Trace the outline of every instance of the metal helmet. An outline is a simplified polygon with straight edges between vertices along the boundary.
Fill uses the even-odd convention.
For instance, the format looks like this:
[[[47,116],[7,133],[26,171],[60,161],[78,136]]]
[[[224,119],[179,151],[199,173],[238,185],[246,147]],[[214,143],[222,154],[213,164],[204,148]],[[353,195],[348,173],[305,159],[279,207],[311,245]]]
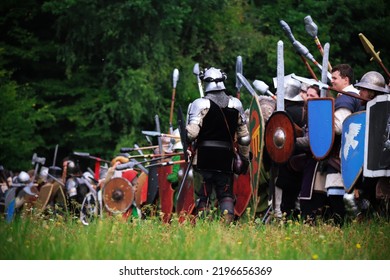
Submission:
[[[217,69],[213,67],[212,67],[208,69],[207,68],[203,74],[202,71],[199,75],[199,78],[204,81],[205,85],[205,92],[219,91],[224,90],[226,89],[224,83],[224,82],[227,78],[227,75],[219,69]]]
[[[363,88],[383,93],[389,93],[389,89],[386,84],[385,81],[384,77],[379,73],[375,71],[370,71],[365,74],[364,74],[359,83],[355,84],[355,87],[359,88]]]
[[[301,86],[301,82],[297,80],[292,78],[292,74],[290,74],[284,77],[284,98],[285,100],[296,101],[303,101],[303,99],[301,95],[300,96]],[[274,78],[273,80],[275,89],[276,88],[278,88],[277,79],[278,78]]]
[[[297,80],[292,78],[291,75],[284,77],[284,99],[292,101],[303,101],[303,99],[301,95],[300,96],[301,86],[301,82]]]
[[[174,138],[175,142],[172,148],[172,150],[182,150],[183,148],[183,146],[181,142],[180,138]],[[173,135],[178,136],[180,137],[180,133],[178,128],[177,128],[173,131]]]
[[[80,172],[79,166],[78,163],[72,160],[68,160],[67,163],[67,174],[72,175],[74,175]]]
[[[48,174],[49,172],[49,168],[45,167],[41,167],[39,175],[39,178],[43,180],[43,181],[47,181]]]
[[[27,172],[23,171],[21,171],[18,176],[17,179],[19,183],[28,183],[30,181],[30,177]]]

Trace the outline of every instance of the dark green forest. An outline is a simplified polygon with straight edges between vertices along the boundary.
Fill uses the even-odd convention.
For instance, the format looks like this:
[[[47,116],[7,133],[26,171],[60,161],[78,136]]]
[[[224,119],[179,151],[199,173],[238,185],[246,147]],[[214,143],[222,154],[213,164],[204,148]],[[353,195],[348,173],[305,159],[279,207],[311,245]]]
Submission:
[[[235,65],[237,56],[242,56],[244,76],[250,81],[257,79],[265,81],[274,92],[272,80],[276,75],[276,49],[279,39],[284,43],[285,72],[309,77],[307,69],[279,24],[280,19],[288,23],[296,39],[306,46],[320,64],[323,59],[313,39],[305,30],[304,17],[310,15],[318,27],[318,37],[322,44],[330,43],[330,64],[349,63],[354,67],[356,81],[369,70],[383,71],[375,61],[371,62],[357,35],[362,32],[381,53],[383,64],[390,67],[390,28],[390,1],[366,0],[326,1],[304,0],[289,1],[285,0],[211,0],[205,1],[181,0],[4,0],[0,4],[0,105],[0,164],[11,170],[30,169],[32,153],[46,157],[48,165],[52,164],[55,145],[59,145],[59,159],[74,151],[85,152],[109,160],[119,152],[120,147],[131,147],[136,143],[141,146],[148,143],[141,130],[155,130],[154,116],[159,115],[162,132],[168,132],[172,90],[172,74],[175,67],[180,71],[176,90],[175,110],[180,106],[185,110],[190,102],[199,96],[196,77],[193,73],[193,65],[198,62],[201,68],[214,66],[225,71],[228,77],[226,85],[230,94],[235,95]],[[251,96],[243,87],[241,97],[245,108],[249,107]],[[320,70],[311,63],[312,68],[321,77]],[[173,122],[176,127],[176,116]]]

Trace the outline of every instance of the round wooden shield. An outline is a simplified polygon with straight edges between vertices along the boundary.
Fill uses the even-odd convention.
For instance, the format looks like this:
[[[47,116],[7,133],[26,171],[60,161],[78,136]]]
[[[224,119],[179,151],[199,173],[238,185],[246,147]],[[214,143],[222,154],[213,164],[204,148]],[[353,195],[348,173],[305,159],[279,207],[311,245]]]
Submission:
[[[124,213],[128,210],[132,203],[134,199],[134,190],[132,186],[129,181],[120,177],[116,177],[118,178],[113,178],[109,180],[106,184],[103,189],[103,200],[105,204],[106,209],[110,212],[115,214],[120,213]]]
[[[266,125],[265,132],[265,146],[268,153],[271,159],[276,163],[281,164],[287,162],[294,150],[295,146],[295,131],[294,124],[290,116],[286,112],[282,111],[277,111],[271,116]]]
[[[35,205],[36,205],[36,207],[39,211],[43,211],[49,202],[50,199],[52,194],[54,185],[51,183],[47,183],[40,187],[39,195]]]

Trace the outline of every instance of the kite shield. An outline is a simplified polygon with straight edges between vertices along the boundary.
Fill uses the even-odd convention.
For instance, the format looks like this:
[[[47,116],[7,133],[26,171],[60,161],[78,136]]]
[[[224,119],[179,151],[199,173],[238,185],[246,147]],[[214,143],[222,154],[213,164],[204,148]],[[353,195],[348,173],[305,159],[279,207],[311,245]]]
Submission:
[[[295,146],[295,131],[294,124],[290,116],[286,112],[282,111],[277,111],[270,117],[266,125],[265,132],[265,146],[268,153],[270,157],[275,163],[282,164],[288,161],[294,150]]]
[[[364,164],[363,175],[366,177],[390,177],[390,95],[386,95],[380,95],[367,103],[366,125],[365,142]]]
[[[132,203],[134,199],[134,190],[132,186],[129,181],[125,179],[120,177],[116,177],[109,180],[103,189],[103,200],[105,204],[106,209],[110,212],[116,214],[120,213],[124,213],[128,210]]]
[[[362,111],[350,115],[344,120],[342,129],[341,148],[341,173],[346,191],[349,193],[362,172],[364,157],[365,136],[366,116],[366,111]]]
[[[310,148],[315,158],[318,160],[324,159],[328,155],[331,150],[333,144],[334,138],[334,100],[331,98],[319,98],[317,99],[312,99],[308,101],[308,129],[310,145]]]
[[[250,164],[250,182],[251,190],[245,190],[246,195],[241,196],[242,200],[241,199],[242,203],[234,207],[237,214],[242,214],[246,208],[250,200],[252,194],[256,202],[258,200],[258,188],[260,181],[260,173],[262,161],[263,154],[264,140],[264,121],[259,102],[257,96],[253,96],[250,107],[249,124],[249,129],[251,137],[250,151],[251,151],[253,157]],[[245,178],[240,178],[240,182],[235,182],[236,184],[240,183],[240,185],[247,185],[247,182],[245,182],[248,178],[244,177]]]

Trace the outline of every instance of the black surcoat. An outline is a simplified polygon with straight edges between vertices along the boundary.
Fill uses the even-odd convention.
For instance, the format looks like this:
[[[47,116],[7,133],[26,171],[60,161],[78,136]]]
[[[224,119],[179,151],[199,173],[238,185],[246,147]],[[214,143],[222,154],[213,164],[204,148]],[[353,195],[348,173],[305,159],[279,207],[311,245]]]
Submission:
[[[239,113],[236,109],[227,107],[221,108],[210,99],[210,109],[203,119],[203,123],[199,133],[197,144],[197,167],[199,170],[203,170],[227,172],[232,172],[233,148],[233,142],[235,133],[237,129]]]

